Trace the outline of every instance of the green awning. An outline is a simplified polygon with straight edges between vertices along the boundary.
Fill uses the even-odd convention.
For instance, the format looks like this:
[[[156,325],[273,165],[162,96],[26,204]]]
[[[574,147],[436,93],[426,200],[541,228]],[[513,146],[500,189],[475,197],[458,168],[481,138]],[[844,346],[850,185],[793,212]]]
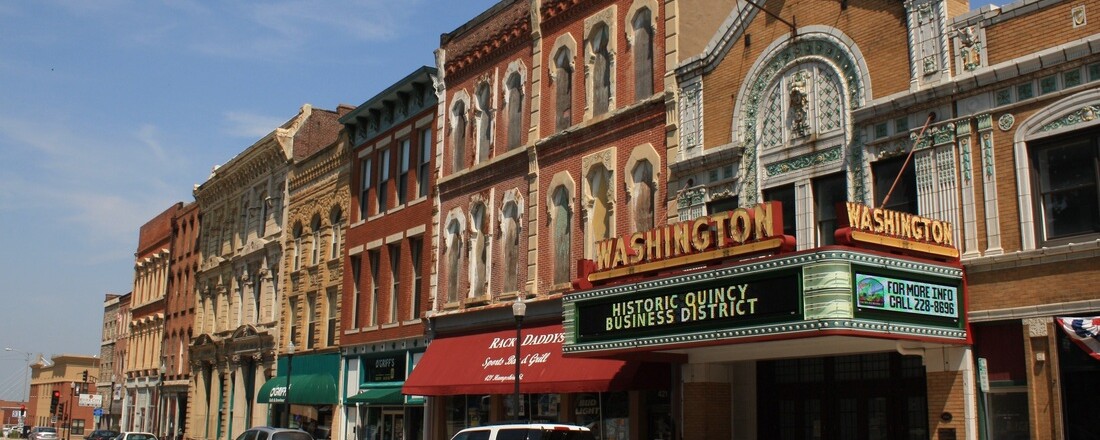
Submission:
[[[379,405],[391,405],[404,403],[404,396],[402,395],[400,386],[394,387],[382,387],[363,389],[360,393],[347,398],[347,403],[361,403]]]
[[[292,374],[290,378],[290,404],[304,404],[317,405],[338,403],[336,383],[330,374]],[[257,394],[257,403],[286,403],[287,379],[285,375],[273,377],[262,386]]]

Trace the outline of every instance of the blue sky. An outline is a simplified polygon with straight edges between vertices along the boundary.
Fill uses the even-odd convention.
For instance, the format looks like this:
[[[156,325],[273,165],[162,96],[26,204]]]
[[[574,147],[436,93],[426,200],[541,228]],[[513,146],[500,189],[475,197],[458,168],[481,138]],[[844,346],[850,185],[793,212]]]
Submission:
[[[358,105],[422,65],[433,65],[440,34],[451,31],[497,2],[493,0],[341,0],[261,1],[27,0],[0,2],[0,305],[0,346],[42,354],[98,354],[104,294],[130,292],[133,276],[133,261],[139,226],[178,201],[192,201],[192,187],[206,179],[212,166],[223,163],[297,113],[302,103],[333,110],[340,103]],[[24,354],[0,350],[0,399],[20,399],[26,394]]]
[[[440,34],[453,30],[494,4],[495,0],[227,1],[216,2],[123,0],[67,1],[0,1],[0,232],[0,347],[45,354],[99,354],[104,294],[130,292],[139,226],[178,201],[191,202],[193,185],[204,181],[213,165],[223,163],[296,114],[303,103],[331,110],[341,103],[358,105],[422,65],[433,65]],[[26,395],[24,354],[0,350],[0,399],[19,399]]]

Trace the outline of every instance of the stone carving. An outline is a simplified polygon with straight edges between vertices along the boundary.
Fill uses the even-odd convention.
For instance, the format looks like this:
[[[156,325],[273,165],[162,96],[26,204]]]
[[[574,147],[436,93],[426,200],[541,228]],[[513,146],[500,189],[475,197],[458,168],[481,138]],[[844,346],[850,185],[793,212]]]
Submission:
[[[807,115],[809,102],[808,97],[809,94],[807,81],[808,73],[805,71],[799,71],[793,75],[789,84],[788,90],[792,132],[798,137],[808,136],[810,129]]]
[[[1014,116],[1009,113],[1004,113],[998,120],[998,127],[1003,131],[1009,131],[1014,124]]]
[[[959,30],[958,36],[959,46],[959,51],[963,68],[967,71],[975,70],[981,66],[981,59],[982,43],[980,40],[980,31],[973,26],[968,26]]]

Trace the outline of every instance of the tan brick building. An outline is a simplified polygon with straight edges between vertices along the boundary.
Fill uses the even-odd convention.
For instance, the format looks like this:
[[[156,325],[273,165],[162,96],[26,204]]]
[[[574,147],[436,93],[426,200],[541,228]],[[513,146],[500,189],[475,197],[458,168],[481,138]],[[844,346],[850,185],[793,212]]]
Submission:
[[[293,118],[222,165],[214,168],[208,180],[194,189],[195,197],[202,215],[199,246],[201,258],[195,278],[196,306],[191,345],[191,377],[189,423],[185,430],[188,437],[198,439],[230,439],[251,426],[275,423],[268,404],[257,404],[257,393],[276,373],[276,356],[284,345],[281,332],[284,312],[280,298],[282,285],[289,280],[283,270],[288,196],[287,178],[299,151],[311,151],[333,142],[339,129],[336,112],[312,108],[308,103]]]
[[[176,203],[143,225],[140,229],[134,269],[134,287],[131,295],[128,349],[124,358],[124,392],[121,425],[125,431],[161,432],[161,393],[163,377],[161,371],[165,330],[165,310],[170,272],[173,221],[182,204]]]

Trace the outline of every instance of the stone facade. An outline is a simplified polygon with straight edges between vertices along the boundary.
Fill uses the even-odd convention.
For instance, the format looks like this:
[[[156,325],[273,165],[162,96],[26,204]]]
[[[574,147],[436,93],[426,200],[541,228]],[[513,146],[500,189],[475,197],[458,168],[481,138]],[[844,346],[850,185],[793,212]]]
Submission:
[[[186,431],[191,438],[212,439],[232,438],[248,427],[269,423],[268,409],[245,391],[256,390],[275,374],[276,347],[281,346],[280,323],[284,312],[278,295],[287,279],[282,271],[288,201],[287,181],[291,166],[296,159],[331,143],[339,130],[335,112],[313,109],[308,103],[291,119],[220,167],[215,167],[209,179],[195,188],[195,197],[202,215],[200,234],[201,263],[195,276],[196,296],[195,322],[190,352],[193,384],[188,400],[192,402]]]
[[[127,430],[151,432],[161,431],[160,393],[163,378],[159,370],[162,363],[165,328],[165,308],[170,270],[173,223],[176,213],[183,204],[177,203],[147,222],[140,230],[135,265],[134,288],[131,294],[128,352],[125,358],[125,389],[121,426]]]

